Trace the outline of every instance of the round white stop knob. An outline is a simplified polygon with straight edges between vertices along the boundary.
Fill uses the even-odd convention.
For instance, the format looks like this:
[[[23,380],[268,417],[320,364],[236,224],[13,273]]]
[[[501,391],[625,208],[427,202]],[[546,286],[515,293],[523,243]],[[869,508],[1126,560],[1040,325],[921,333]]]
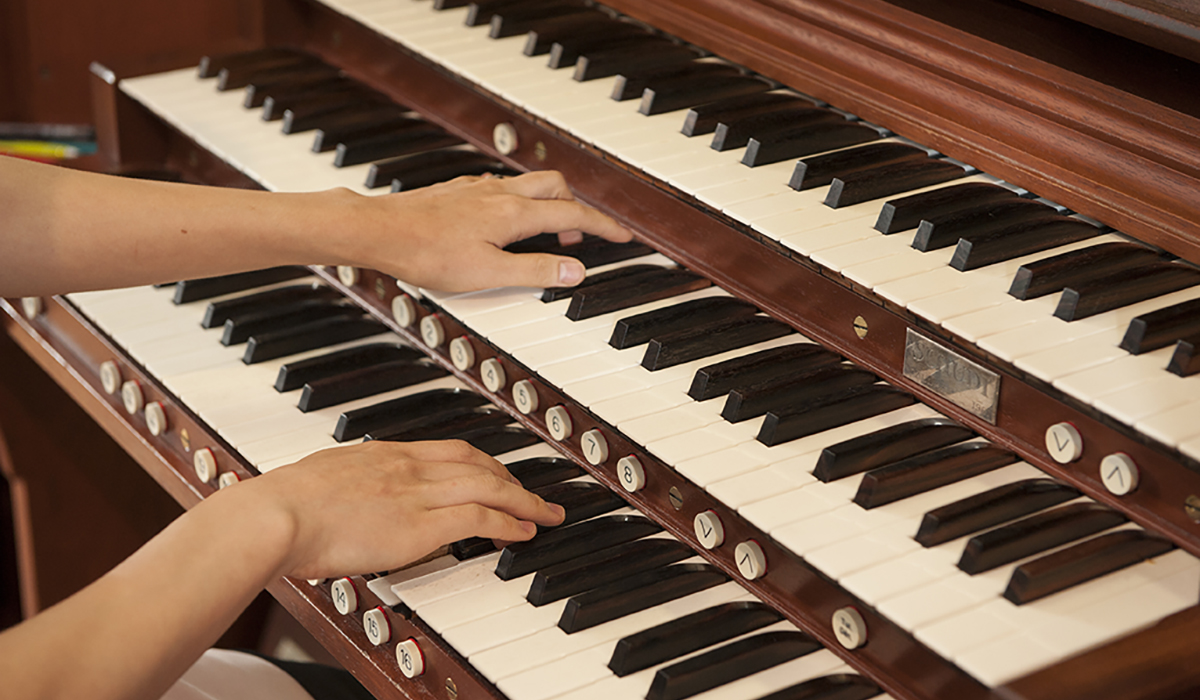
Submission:
[[[390,641],[392,632],[390,622],[385,611],[382,607],[377,607],[365,612],[363,618],[364,632],[371,643],[377,647]]]
[[[1129,494],[1137,488],[1140,476],[1138,467],[1131,457],[1125,453],[1117,452],[1104,457],[1100,465],[1100,476],[1105,487],[1112,493],[1119,496]]]
[[[353,286],[358,282],[359,276],[358,269],[352,266],[337,266],[337,276],[340,282],[346,286]]]
[[[200,448],[193,454],[193,466],[198,479],[203,483],[209,483],[217,474],[217,463],[214,454],[210,448]]]
[[[391,306],[394,319],[401,327],[410,327],[416,320],[416,307],[412,297],[407,294],[401,294],[393,298]]]
[[[21,304],[23,313],[28,320],[32,320],[41,314],[44,309],[44,301],[39,297],[22,297]]]
[[[121,394],[123,403],[126,410],[130,415],[136,414],[142,410],[144,406],[144,397],[139,383],[135,380],[128,380],[121,385]]]
[[[756,580],[766,573],[766,557],[758,543],[753,540],[747,540],[737,545],[735,549],[735,563],[740,573],[748,580]]]
[[[431,314],[421,319],[420,326],[420,331],[423,341],[431,348],[440,347],[445,340],[445,332],[439,317],[435,314]]]
[[[535,388],[531,381],[527,380],[520,380],[513,384],[512,391],[515,405],[520,412],[527,415],[532,413],[538,409],[538,396]]]
[[[149,432],[154,436],[159,436],[165,433],[168,427],[168,422],[162,402],[155,401],[146,405],[144,414]]]
[[[585,432],[581,437],[581,449],[585,458],[590,464],[598,466],[607,461],[609,453],[607,442],[603,434],[598,429],[593,429]]]
[[[517,149],[518,145],[518,136],[515,127],[510,123],[502,122],[495,125],[493,132],[493,143],[497,151],[502,155],[509,155]]]
[[[710,550],[720,546],[724,540],[724,534],[723,525],[719,517],[714,511],[709,510],[697,514],[694,519],[694,529],[701,546]]]
[[[1079,459],[1083,451],[1083,440],[1077,429],[1070,422],[1061,422],[1051,426],[1046,430],[1045,439],[1046,447],[1052,459],[1061,464],[1066,464]]]
[[[239,483],[240,478],[236,472],[228,471],[221,474],[218,479],[218,488],[223,489]]]
[[[855,608],[848,606],[835,611],[832,620],[833,631],[839,642],[847,649],[857,649],[867,642],[867,629],[866,624],[861,615]]]
[[[119,368],[115,362],[110,360],[102,363],[99,367],[99,374],[101,385],[105,392],[111,395],[115,394],[121,387],[122,380]]]
[[[470,341],[467,337],[463,336],[452,340],[449,346],[451,360],[455,367],[461,371],[466,371],[475,365],[475,353],[472,345]]]
[[[482,380],[486,389],[491,392],[496,393],[502,390],[507,383],[505,369],[498,359],[494,358],[490,358],[481,362],[481,372]]]
[[[640,461],[636,456],[630,455],[620,459],[617,464],[617,477],[622,487],[627,491],[632,493],[641,490],[645,485],[645,475],[644,470]]]
[[[356,611],[358,607],[358,595],[353,582],[350,578],[345,577],[335,580],[331,586],[331,592],[335,609],[340,613],[344,615],[352,613]]]
[[[572,434],[573,427],[570,416],[566,408],[560,405],[549,408],[545,415],[545,419],[547,427],[552,437],[558,441],[563,441],[569,438]]]
[[[396,649],[396,658],[402,673],[408,678],[414,678],[423,674],[424,670],[424,661],[422,651],[414,639],[410,638],[399,643]]]

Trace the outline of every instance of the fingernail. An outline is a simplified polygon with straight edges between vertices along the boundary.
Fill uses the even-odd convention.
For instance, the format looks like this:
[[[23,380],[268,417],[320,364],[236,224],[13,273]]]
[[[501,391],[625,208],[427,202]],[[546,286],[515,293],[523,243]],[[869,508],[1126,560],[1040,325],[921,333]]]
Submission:
[[[562,261],[559,267],[559,277],[558,282],[560,286],[572,286],[578,284],[583,280],[585,271],[583,265],[577,261]]]
[[[532,535],[536,534],[537,527],[535,523],[528,521],[521,521],[520,525],[522,530],[528,534]]]
[[[550,509],[557,515],[561,517],[565,518],[565,508],[559,504],[553,503],[548,503]]]

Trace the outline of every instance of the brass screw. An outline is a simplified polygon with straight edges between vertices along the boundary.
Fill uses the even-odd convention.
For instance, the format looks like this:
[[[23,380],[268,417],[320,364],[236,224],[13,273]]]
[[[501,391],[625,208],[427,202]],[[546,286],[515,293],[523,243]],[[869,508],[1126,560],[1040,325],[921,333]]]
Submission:
[[[867,336],[869,330],[867,322],[860,314],[854,320],[853,326],[855,333],[860,340]]]
[[[544,142],[538,141],[534,147],[534,152],[535,158],[539,161],[545,161],[547,157],[547,148]]]
[[[458,693],[455,682],[450,678],[448,676],[445,682],[445,686],[449,700],[456,700]]]
[[[190,452],[190,435],[186,429],[180,429],[180,438],[182,446],[185,452]]]
[[[677,487],[671,487],[669,490],[668,497],[672,507],[676,510],[682,509],[684,503],[684,499],[682,494]]]
[[[374,286],[374,290],[377,297],[381,301],[385,299],[386,295],[386,286],[382,278],[377,277]]]
[[[1193,495],[1189,495],[1185,500],[1184,509],[1189,518],[1200,525],[1200,497]]]

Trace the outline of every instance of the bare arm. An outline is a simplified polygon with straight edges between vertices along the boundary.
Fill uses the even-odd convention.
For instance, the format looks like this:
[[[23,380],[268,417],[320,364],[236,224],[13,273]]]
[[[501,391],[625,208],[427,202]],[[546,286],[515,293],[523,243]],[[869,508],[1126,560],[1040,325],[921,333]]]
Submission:
[[[559,174],[544,171],[506,179],[465,178],[413,192],[371,197],[341,190],[313,193],[274,193],[133,180],[63,169],[0,157],[0,258],[5,266],[0,281],[0,296],[34,295],[116,287],[216,275],[288,264],[347,264],[380,269],[415,285],[454,291],[509,285],[550,286],[575,283],[584,273],[575,260],[545,255],[507,255],[500,250],[505,244],[543,232],[564,232],[569,240],[582,230],[620,242],[632,235],[605,215],[576,202]]]
[[[327,451],[219,492],[189,511],[118,567],[76,595],[0,635],[0,697],[25,700],[157,698],[206,650],[266,584],[281,574],[320,578],[396,568],[447,542],[474,535],[507,540],[526,540],[535,532],[534,523],[555,524],[562,521],[562,510],[519,488],[499,463],[459,442],[432,443],[373,443]]]

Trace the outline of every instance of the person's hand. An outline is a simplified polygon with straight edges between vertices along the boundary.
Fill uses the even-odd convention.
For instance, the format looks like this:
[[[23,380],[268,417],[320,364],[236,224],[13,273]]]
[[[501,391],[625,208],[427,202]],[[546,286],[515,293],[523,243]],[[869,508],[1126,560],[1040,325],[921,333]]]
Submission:
[[[443,545],[475,535],[505,541],[526,541],[536,533],[536,524],[555,525],[563,521],[563,509],[523,489],[499,462],[461,441],[398,443],[374,441],[318,452],[294,464],[280,468],[228,489],[254,501],[252,506],[283,517],[293,534],[282,572],[302,578],[322,578],[394,569],[416,560]]]
[[[357,199],[352,231],[348,231],[351,262],[388,272],[413,285],[446,291],[465,291],[504,286],[554,287],[575,285],[584,278],[584,266],[573,258],[543,254],[508,254],[501,249],[508,244],[545,232],[557,232],[563,245],[580,241],[584,232],[618,242],[631,241],[632,233],[605,215],[576,201],[561,174],[554,171],[537,171],[514,177],[466,177],[405,193]],[[399,229],[401,236],[385,235]]]

